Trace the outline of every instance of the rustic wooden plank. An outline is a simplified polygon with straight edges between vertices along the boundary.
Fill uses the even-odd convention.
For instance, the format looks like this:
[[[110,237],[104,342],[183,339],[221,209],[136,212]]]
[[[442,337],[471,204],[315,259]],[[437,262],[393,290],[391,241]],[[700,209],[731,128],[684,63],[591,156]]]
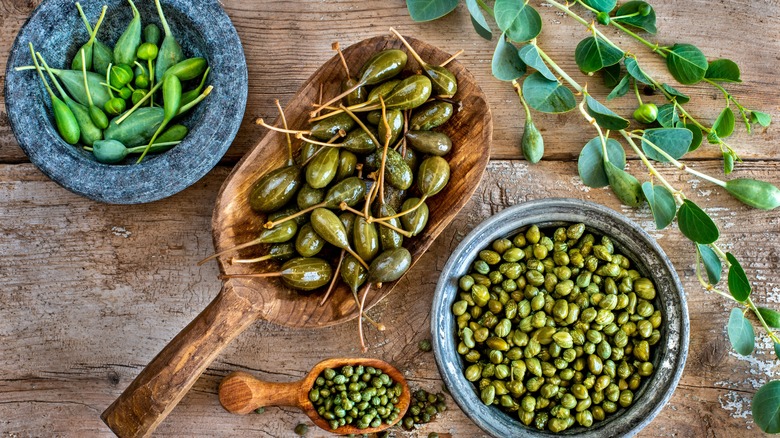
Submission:
[[[98,417],[159,350],[209,302],[219,289],[216,265],[196,266],[195,262],[212,251],[209,223],[216,192],[230,169],[219,167],[200,182],[172,198],[141,206],[107,206],[80,198],[51,183],[30,164],[0,166],[0,281],[4,293],[0,316],[0,430],[20,436],[111,436]],[[431,354],[418,354],[416,342],[429,337],[430,307],[437,276],[450,251],[476,223],[511,204],[551,196],[567,196],[599,202],[626,214],[653,234],[670,257],[681,276],[688,297],[691,316],[691,352],[681,384],[669,404],[641,436],[727,436],[758,434],[749,414],[749,400],[759,384],[779,372],[765,336],[753,358],[740,358],[730,351],[724,328],[730,306],[716,295],[703,292],[694,277],[692,248],[675,229],[654,232],[648,207],[635,210],[622,207],[607,189],[588,189],[577,182],[575,163],[545,161],[533,167],[522,162],[494,161],[473,199],[396,290],[369,313],[389,327],[384,333],[367,328],[370,355],[394,363],[413,385],[437,392],[442,385]],[[290,329],[259,321],[227,348],[158,430],[158,436],[236,436],[250,433],[268,437],[289,436],[296,423],[307,421],[303,413],[287,408],[268,408],[264,414],[241,417],[225,413],[217,402],[216,389],[220,379],[232,370],[244,370],[273,381],[295,381],[323,357],[359,355],[355,322],[319,330]],[[780,283],[775,273],[780,259],[780,211],[760,212],[743,207],[718,190],[664,167],[663,172],[673,184],[684,188],[692,181],[696,188],[685,193],[707,208],[721,227],[723,245],[739,257],[753,282],[756,302],[778,306]],[[448,432],[457,437],[482,434],[449,399],[450,410],[415,435],[426,436],[429,431]],[[780,185],[776,162],[744,163],[739,175],[765,179]],[[705,163],[699,170],[717,172],[717,164]],[[324,436],[314,429],[308,436]]]
[[[255,118],[275,119],[277,112],[273,101],[276,97],[285,105],[307,77],[332,55],[331,42],[338,40],[345,46],[369,37],[386,33],[391,24],[404,34],[414,36],[452,53],[461,48],[467,52],[459,58],[475,75],[489,98],[496,127],[493,158],[520,158],[519,145],[523,123],[519,102],[510,85],[494,79],[490,73],[490,61],[495,43],[484,40],[473,32],[464,3],[442,20],[430,23],[413,23],[401,2],[388,2],[380,0],[346,0],[317,2],[259,1],[224,0],[223,4],[241,36],[249,68],[249,98],[241,130],[224,160],[235,163],[266,130],[253,124]],[[654,2],[658,18],[658,43],[686,42],[698,45],[709,58],[729,58],[741,65],[743,83],[726,86],[745,106],[769,112],[775,120],[780,120],[780,90],[776,85],[776,67],[780,49],[776,43],[776,29],[780,28],[780,2],[766,0],[758,2],[747,0],[724,2],[693,0],[685,2],[684,8],[677,2],[667,0]],[[579,73],[572,56],[578,41],[586,36],[584,27],[565,17],[541,0],[533,3],[542,14],[545,28],[540,38],[540,45],[579,82],[588,82],[592,94],[603,101],[608,92],[597,78],[589,78]],[[595,136],[576,111],[563,115],[536,115],[534,121],[546,137],[547,158],[568,159],[576,157],[584,143]],[[745,159],[778,158],[774,145],[780,140],[777,128],[761,129],[750,137],[739,125],[731,142]],[[13,0],[0,6],[0,24],[4,25],[0,38],[0,53],[8,53],[16,33],[38,1]],[[710,124],[720,111],[723,95],[705,83],[690,87],[679,87],[692,97],[692,102],[686,106],[693,115]],[[638,54],[643,67],[654,76],[670,80],[661,58],[653,56],[646,47],[610,29],[604,32],[626,49]],[[4,104],[0,103],[0,153],[0,162],[21,162],[27,160],[11,135]],[[629,117],[637,103],[630,94],[610,103],[610,108]],[[720,156],[716,147],[704,147],[693,156],[699,158]],[[4,83],[6,56],[0,57],[0,94]],[[663,100],[657,96],[646,99],[659,103]]]

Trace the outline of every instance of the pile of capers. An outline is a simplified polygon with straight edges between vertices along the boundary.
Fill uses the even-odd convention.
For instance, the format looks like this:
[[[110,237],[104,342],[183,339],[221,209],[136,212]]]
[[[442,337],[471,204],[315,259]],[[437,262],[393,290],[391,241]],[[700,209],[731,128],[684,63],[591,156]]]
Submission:
[[[373,367],[345,365],[337,371],[331,368],[324,369],[316,379],[308,396],[320,416],[327,421],[332,430],[348,424],[361,429],[380,427],[383,423],[388,424],[396,420],[400,414],[400,410],[397,406],[404,387],[381,370]]]
[[[442,393],[433,394],[423,389],[419,389],[414,391],[410,405],[400,425],[406,430],[413,430],[415,425],[424,424],[428,423],[434,420],[438,414],[447,410],[444,394]]]
[[[450,167],[445,157],[453,147],[446,133],[434,130],[447,122],[456,112],[457,103],[451,99],[457,89],[456,77],[444,67],[435,66],[436,75],[405,70],[408,53],[399,49],[385,49],[365,60],[356,79],[348,75],[342,83],[343,94],[314,108],[308,130],[301,131],[271,126],[258,119],[259,124],[294,136],[301,142],[297,159],[293,159],[292,146],[287,164],[260,177],[249,190],[248,203],[253,211],[266,216],[264,228],[255,239],[212,256],[218,256],[257,244],[270,244],[266,255],[246,259],[234,258],[230,263],[253,263],[271,259],[284,262],[278,272],[232,275],[246,277],[279,276],[286,285],[296,290],[311,291],[330,284],[326,298],[339,277],[349,286],[362,312],[364,298],[359,300],[358,291],[364,285],[378,285],[399,279],[411,265],[411,254],[404,246],[404,239],[416,236],[424,230],[429,218],[428,199],[442,191],[449,181]],[[406,49],[419,60],[418,56],[408,44]]]
[[[587,232],[583,223],[552,229],[547,236],[536,224],[510,238],[499,239],[480,252],[469,273],[459,279],[460,292],[451,309],[457,320],[458,352],[466,362],[465,378],[476,384],[482,402],[487,405],[495,405],[515,415],[527,426],[559,432],[578,424],[587,427],[632,404],[642,381],[653,373],[653,346],[659,342],[663,315],[653,304],[656,294],[654,283],[632,268],[632,261],[617,252],[611,238]]]

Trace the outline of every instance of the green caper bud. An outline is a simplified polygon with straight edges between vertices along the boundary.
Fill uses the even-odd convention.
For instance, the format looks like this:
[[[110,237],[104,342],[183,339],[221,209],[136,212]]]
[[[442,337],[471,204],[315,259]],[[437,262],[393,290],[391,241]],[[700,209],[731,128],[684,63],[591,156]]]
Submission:
[[[491,363],[495,364],[499,364],[504,361],[503,360],[504,357],[502,351],[496,350],[492,350],[489,355],[489,359]]]
[[[594,420],[594,418],[590,410],[583,410],[575,414],[575,419],[580,426],[588,427],[592,427]]]
[[[654,367],[653,369],[653,364],[650,362],[641,362],[637,367],[637,372],[640,376],[645,377],[646,377],[652,374]]]
[[[494,251],[490,250],[483,250],[479,252],[479,258],[484,261],[490,265],[498,264],[501,260],[500,254]]]
[[[478,307],[484,307],[487,303],[490,298],[490,294],[486,286],[476,284],[472,286],[471,291],[472,298]]]
[[[507,378],[510,374],[510,369],[508,365],[504,364],[499,364],[495,366],[495,371],[494,375],[497,379],[501,379],[502,380]]]
[[[564,297],[562,296],[567,296],[573,291],[574,287],[574,283],[571,279],[566,279],[568,280],[562,281],[555,286],[555,293],[559,296]]]
[[[536,398],[530,395],[525,395],[527,396],[524,396],[520,403],[520,407],[523,411],[531,413],[535,411],[536,405]]]
[[[459,300],[453,304],[452,311],[454,315],[459,316],[463,315],[466,311],[468,308],[468,304],[467,302],[463,300]]]
[[[571,348],[573,345],[573,340],[569,332],[562,332],[560,331],[555,333],[552,337],[557,345],[564,349]]]
[[[653,327],[652,323],[647,320],[639,320],[636,324],[638,334],[643,338],[649,338],[652,333]]]
[[[582,223],[578,223],[569,226],[566,231],[566,237],[569,239],[577,240],[581,238],[585,230],[585,225]]]
[[[478,362],[481,356],[478,350],[470,350],[464,357],[465,361],[473,363]]]
[[[496,391],[494,386],[490,385],[481,390],[480,398],[485,405],[492,405],[495,400]]]
[[[486,343],[488,347],[494,350],[502,351],[508,351],[510,347],[508,343],[504,339],[497,337],[488,338]]]
[[[603,370],[603,364],[602,360],[599,356],[591,353],[588,357],[587,362],[588,368],[592,374],[596,375],[600,375]]]
[[[597,315],[597,310],[593,308],[585,308],[580,314],[580,320],[584,323],[589,323],[594,321]]]
[[[474,284],[474,279],[472,276],[468,275],[463,275],[459,280],[459,286],[461,290],[466,291],[470,291],[471,288]]]
[[[484,379],[488,379],[494,377],[495,373],[495,365],[491,363],[486,363],[482,368],[481,377]],[[489,383],[489,381],[486,382]]]
[[[625,390],[620,392],[619,401],[620,406],[625,407],[626,407],[630,406],[633,401],[633,393],[629,390]]]
[[[634,347],[633,351],[633,355],[639,360],[644,362],[649,361],[649,345],[648,341],[644,340],[637,343]]]
[[[653,330],[649,338],[648,337],[648,342],[650,346],[657,344],[660,340],[661,336],[659,330],[655,329],[656,330]]]
[[[644,278],[639,278],[633,282],[633,290],[637,295],[640,298],[647,300],[651,300],[655,298],[656,293],[655,288],[651,280]]]
[[[658,329],[660,326],[662,322],[662,316],[660,311],[656,310],[648,320],[651,324],[653,329]]]
[[[525,238],[529,243],[534,244],[538,243],[541,238],[541,233],[539,227],[533,224],[525,233]],[[525,246],[523,245],[519,245],[515,244],[518,246]]]
[[[485,261],[480,259],[480,260],[475,261],[472,267],[473,270],[481,274],[486,275],[490,272],[490,268],[489,264]]]
[[[653,305],[649,302],[642,299],[638,301],[636,312],[640,317],[644,318],[648,318],[654,313],[654,309]]]
[[[538,377],[542,377],[542,370],[541,363],[539,359],[535,357],[531,357],[524,360],[526,365],[527,371],[534,375]],[[528,382],[526,385],[530,390],[535,391],[530,388]]]

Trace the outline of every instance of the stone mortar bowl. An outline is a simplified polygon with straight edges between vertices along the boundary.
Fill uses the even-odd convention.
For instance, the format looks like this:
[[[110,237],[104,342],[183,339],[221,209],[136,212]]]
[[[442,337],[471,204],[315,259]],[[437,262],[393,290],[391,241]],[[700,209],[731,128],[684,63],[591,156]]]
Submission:
[[[435,292],[431,321],[432,336],[436,362],[445,384],[453,398],[468,417],[485,432],[497,437],[532,437],[577,436],[598,438],[634,435],[653,420],[670,398],[682,374],[687,356],[689,340],[689,317],[684,292],[674,268],[658,244],[636,224],[611,209],[582,200],[553,198],[528,202],[508,208],[484,221],[468,234],[454,251],[443,269]],[[655,282],[657,294],[653,304],[663,312],[664,321],[660,327],[661,339],[654,347],[651,359],[655,369],[649,379],[645,378],[635,394],[633,404],[607,416],[604,421],[596,422],[589,429],[576,425],[558,434],[529,427],[519,421],[516,414],[510,415],[497,407],[484,405],[474,384],[463,376],[467,365],[457,352],[457,324],[450,310],[458,294],[458,279],[468,272],[479,251],[486,248],[496,239],[511,236],[536,223],[541,229],[580,222],[585,223],[587,231],[611,237],[616,249],[634,262],[635,269]]]
[[[139,166],[131,156],[121,165],[98,164],[90,153],[61,139],[55,127],[49,98],[35,70],[15,71],[15,67],[32,64],[28,43],[32,43],[52,68],[70,68],[70,62],[89,37],[76,8],[74,0],[45,0],[35,10],[21,29],[12,47],[7,64],[5,91],[5,103],[12,129],[19,144],[32,163],[53,180],[70,191],[97,201],[119,204],[135,204],[155,201],[172,195],[190,186],[214,167],[229,148],[238,130],[245,111],[248,86],[246,62],[240,40],[229,18],[216,0],[162,0],[162,7],[172,32],[182,47],[185,57],[203,56],[211,68],[207,82],[214,90],[189,113],[175,121],[188,127],[190,132],[180,144],[167,152],[148,156]],[[82,8],[94,27],[104,3],[108,6],[104,21],[98,33],[98,39],[111,48],[132,19],[132,11],[126,0],[106,0],[102,2],[82,1]],[[153,0],[135,0],[143,25],[154,22],[163,31]]]

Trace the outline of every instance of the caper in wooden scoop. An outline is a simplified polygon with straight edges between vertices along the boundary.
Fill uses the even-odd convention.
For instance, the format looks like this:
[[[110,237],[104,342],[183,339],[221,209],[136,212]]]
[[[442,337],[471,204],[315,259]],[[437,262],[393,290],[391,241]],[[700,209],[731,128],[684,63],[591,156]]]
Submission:
[[[402,418],[410,403],[410,391],[402,374],[393,366],[381,360],[366,358],[336,358],[325,360],[315,365],[303,379],[295,382],[283,383],[262,381],[245,372],[233,372],[220,382],[219,391],[220,402],[227,411],[237,414],[247,414],[260,407],[275,406],[291,406],[301,408],[318,427],[337,434],[357,434],[379,432],[392,426]],[[324,410],[325,398],[331,393],[342,384],[349,396],[337,405]],[[339,425],[339,418],[351,418],[352,424],[345,424],[335,428],[331,426]],[[374,404],[370,399],[383,397],[385,402]],[[366,409],[359,409],[362,402],[366,405]],[[395,394],[399,388],[401,394]]]

